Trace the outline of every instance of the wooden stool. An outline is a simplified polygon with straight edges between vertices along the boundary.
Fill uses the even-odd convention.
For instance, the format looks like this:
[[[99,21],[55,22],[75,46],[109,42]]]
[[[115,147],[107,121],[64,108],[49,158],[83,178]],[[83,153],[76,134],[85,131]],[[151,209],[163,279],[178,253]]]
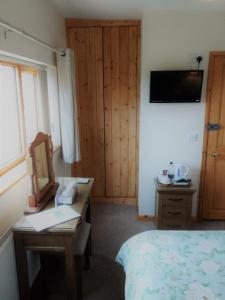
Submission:
[[[81,300],[83,299],[82,286],[82,259],[85,255],[85,269],[88,270],[90,269],[90,252],[91,244],[90,239],[91,225],[88,223],[83,223],[85,224],[81,224],[79,228],[77,229],[77,233],[75,241],[75,256],[76,264],[75,262],[76,267],[77,279],[77,300]]]
[[[77,292],[76,290],[77,296],[76,300],[82,300],[83,298],[82,287],[82,259],[84,256],[85,260],[85,269],[88,270],[90,269],[90,262],[91,240],[90,234],[91,230],[91,224],[87,223],[82,223],[77,229],[77,230],[75,238],[75,251],[74,256],[76,269],[77,287]],[[40,254],[44,254],[41,259],[42,263],[42,288],[45,295],[47,297],[48,293],[47,284],[46,286],[47,270],[47,264],[46,260],[45,255],[50,253],[41,251]],[[60,255],[61,254],[59,251],[58,253],[54,253]]]

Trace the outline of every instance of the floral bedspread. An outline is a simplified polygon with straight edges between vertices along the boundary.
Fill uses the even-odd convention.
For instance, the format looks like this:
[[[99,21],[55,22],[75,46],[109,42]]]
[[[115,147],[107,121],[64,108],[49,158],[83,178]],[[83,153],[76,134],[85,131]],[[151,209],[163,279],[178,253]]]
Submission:
[[[164,231],[157,230],[153,231],[149,231],[136,235],[123,244],[115,260],[123,266],[126,274],[126,283],[125,290],[126,300],[225,300],[225,231]]]

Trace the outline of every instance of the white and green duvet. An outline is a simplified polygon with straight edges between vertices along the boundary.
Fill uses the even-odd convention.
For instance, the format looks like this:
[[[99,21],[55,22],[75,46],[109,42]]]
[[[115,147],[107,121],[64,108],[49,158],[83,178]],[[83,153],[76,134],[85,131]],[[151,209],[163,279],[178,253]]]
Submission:
[[[142,233],[133,237],[123,244],[118,254],[116,259],[124,268],[126,275],[126,286],[125,288],[126,300],[221,300],[225,300],[225,231],[162,231],[156,230]]]

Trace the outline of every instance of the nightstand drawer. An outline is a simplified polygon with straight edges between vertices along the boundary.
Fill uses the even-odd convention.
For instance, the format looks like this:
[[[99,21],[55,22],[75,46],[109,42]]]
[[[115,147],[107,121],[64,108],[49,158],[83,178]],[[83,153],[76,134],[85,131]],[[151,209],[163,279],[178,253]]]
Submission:
[[[186,224],[187,223],[182,220],[166,219],[165,218],[162,222],[160,227],[163,229],[167,229],[174,230],[184,229],[187,228]]]
[[[164,195],[163,196],[163,205],[166,206],[172,206],[187,207],[188,203],[188,201],[191,201],[193,197],[186,194],[166,194]]]
[[[174,219],[178,220],[180,219],[185,220],[187,216],[187,209],[184,207],[175,207],[171,206],[171,207],[166,206],[162,208],[163,213],[162,214],[164,219]]]

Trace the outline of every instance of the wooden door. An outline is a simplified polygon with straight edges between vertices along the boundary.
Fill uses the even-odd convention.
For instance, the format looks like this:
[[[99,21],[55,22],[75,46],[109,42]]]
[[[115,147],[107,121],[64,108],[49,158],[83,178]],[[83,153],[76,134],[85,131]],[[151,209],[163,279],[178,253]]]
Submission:
[[[212,219],[225,219],[225,53],[217,53],[215,52],[210,54],[209,75],[208,88],[206,126],[205,143],[203,157],[203,174],[204,178],[203,185],[203,193],[202,214],[203,218]]]
[[[106,168],[106,197],[123,197],[127,199],[136,197],[137,175],[136,169],[138,156],[137,152],[138,134],[137,129],[138,107],[138,83],[139,79],[138,74],[138,26],[127,26],[121,27],[117,26],[103,27],[104,75],[104,93],[105,115],[105,146]]]
[[[74,49],[75,54],[76,76],[76,83],[78,107],[80,134],[81,158],[81,162],[74,164],[72,170],[72,176],[93,177],[95,180],[93,194],[95,196],[105,196],[105,167],[104,136],[104,115],[103,92],[103,62],[102,39],[102,27],[93,27],[91,28],[70,28],[68,31],[69,46]]]

